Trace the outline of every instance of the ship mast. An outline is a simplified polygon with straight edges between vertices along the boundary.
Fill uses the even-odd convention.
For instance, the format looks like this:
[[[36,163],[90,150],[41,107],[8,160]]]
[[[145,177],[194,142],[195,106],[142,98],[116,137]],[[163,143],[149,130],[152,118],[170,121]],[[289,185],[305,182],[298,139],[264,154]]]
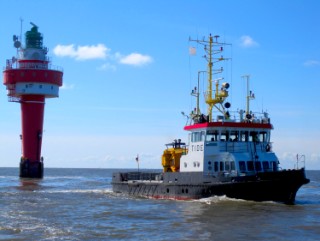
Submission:
[[[250,112],[250,100],[256,99],[255,98],[255,97],[254,93],[250,90],[249,89],[249,83],[250,75],[243,75],[242,77],[246,79],[247,90],[246,103],[246,118],[250,119],[251,117]],[[250,118],[248,118],[249,116]]]
[[[219,90],[219,81],[225,79],[222,77],[215,79],[215,91],[213,91],[213,75],[221,74],[223,71],[223,67],[217,69],[213,69],[213,64],[215,64],[228,59],[220,55],[220,57],[214,57],[214,55],[220,54],[224,51],[223,46],[228,44],[224,43],[218,42],[219,35],[213,36],[210,33],[208,41],[207,39],[197,40],[189,39],[189,41],[193,41],[205,46],[204,47],[206,54],[204,57],[207,61],[207,65],[208,83],[207,90],[205,94],[205,101],[208,106],[208,112],[209,122],[212,122],[212,110],[214,106],[215,108],[223,114],[225,118],[229,118],[224,107],[229,108],[231,104],[227,103],[225,107],[222,104],[228,96],[228,92],[229,84],[224,82]],[[199,106],[198,99],[197,95],[197,115],[201,114],[200,113],[198,107]],[[200,73],[205,71],[199,71],[198,74]]]

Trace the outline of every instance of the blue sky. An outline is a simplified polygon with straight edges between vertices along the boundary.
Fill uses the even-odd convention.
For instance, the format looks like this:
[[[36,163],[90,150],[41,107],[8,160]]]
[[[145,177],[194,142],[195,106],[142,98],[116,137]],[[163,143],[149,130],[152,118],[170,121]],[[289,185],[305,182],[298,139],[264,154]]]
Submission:
[[[306,169],[320,169],[320,102],[319,98],[320,54],[319,14],[320,2],[315,0],[293,1],[230,1],[200,0],[172,1],[140,1],[71,0],[65,1],[15,0],[1,1],[0,30],[0,61],[5,67],[5,61],[15,55],[12,38],[13,34],[20,35],[20,19],[23,19],[22,29],[23,33],[31,28],[30,22],[37,24],[44,37],[44,44],[48,49],[52,64],[60,66],[64,69],[64,85],[58,99],[47,99],[46,104],[42,153],[46,167],[136,168],[135,156],[139,153],[141,168],[159,168],[164,144],[178,138],[186,141],[187,133],[182,130],[186,121],[180,111],[188,112],[195,106],[189,92],[196,84],[198,70],[205,70],[205,63],[201,56],[202,47],[188,41],[189,37],[196,39],[210,35],[221,35],[220,40],[233,44],[228,53],[232,59],[229,70],[232,109],[245,108],[245,83],[241,76],[245,74],[251,74],[250,86],[257,98],[251,102],[252,109],[268,111],[274,126],[273,137],[273,148],[280,160],[283,168],[293,168],[296,153],[306,155]],[[0,154],[0,166],[17,166],[21,155],[20,136],[20,105],[7,102],[5,86],[0,87]],[[197,47],[197,56],[190,56],[188,50],[190,46]]]

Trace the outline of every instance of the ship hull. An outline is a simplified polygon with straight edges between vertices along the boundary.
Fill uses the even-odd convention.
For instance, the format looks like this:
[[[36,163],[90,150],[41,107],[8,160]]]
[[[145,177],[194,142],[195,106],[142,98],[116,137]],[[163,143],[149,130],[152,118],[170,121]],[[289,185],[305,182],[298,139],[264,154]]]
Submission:
[[[304,169],[294,170],[271,172],[259,173],[249,176],[244,176],[230,177],[225,174],[218,176],[207,176],[202,173],[120,173],[114,173],[112,183],[113,191],[117,193],[125,193],[133,196],[162,199],[190,200],[224,195],[230,198],[258,201],[274,201],[289,204],[294,204],[297,191],[303,185],[308,183],[310,179],[306,179]]]

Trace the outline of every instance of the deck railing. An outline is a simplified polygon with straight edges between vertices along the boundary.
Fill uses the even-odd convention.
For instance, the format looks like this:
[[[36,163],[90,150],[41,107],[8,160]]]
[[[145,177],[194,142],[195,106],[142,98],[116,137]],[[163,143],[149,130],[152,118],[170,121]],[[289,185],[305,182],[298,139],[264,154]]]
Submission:
[[[152,181],[156,180],[157,176],[161,175],[160,174],[160,172],[128,172],[126,173],[121,173],[122,179],[125,180],[129,181],[142,180],[147,180]]]
[[[48,70],[52,70],[64,72],[62,67],[50,64],[50,62],[46,63],[32,62],[20,62],[14,61],[11,59],[7,59],[6,64],[6,65],[4,68],[4,70],[17,69],[33,69]]]

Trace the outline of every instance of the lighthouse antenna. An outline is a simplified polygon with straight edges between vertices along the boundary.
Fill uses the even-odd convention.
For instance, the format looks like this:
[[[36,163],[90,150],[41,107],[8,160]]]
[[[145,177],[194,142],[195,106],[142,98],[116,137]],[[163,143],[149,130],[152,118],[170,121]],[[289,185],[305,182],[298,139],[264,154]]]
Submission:
[[[24,21],[20,16],[20,41],[22,41],[22,32],[23,28],[22,30],[23,26],[23,21]]]

